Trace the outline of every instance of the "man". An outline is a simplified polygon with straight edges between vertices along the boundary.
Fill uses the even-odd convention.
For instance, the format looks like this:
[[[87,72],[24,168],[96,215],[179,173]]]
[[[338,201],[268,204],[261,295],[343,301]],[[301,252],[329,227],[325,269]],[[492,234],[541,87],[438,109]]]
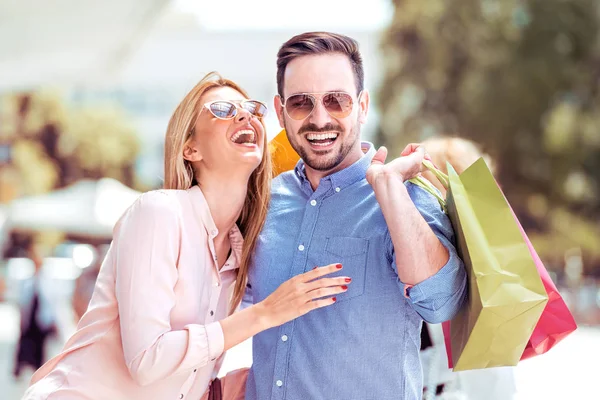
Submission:
[[[320,265],[339,262],[344,266],[340,273],[351,278],[346,292],[332,299],[336,304],[257,335],[253,340],[253,365],[248,379],[246,400],[420,399],[422,394],[422,373],[419,358],[420,329],[423,320],[434,323],[451,319],[462,305],[466,295],[466,273],[453,245],[454,235],[449,221],[434,198],[418,187],[404,182],[418,174],[425,152],[413,144],[398,158],[384,165],[387,151],[383,147],[376,152],[372,145],[360,142],[360,125],[366,121],[370,95],[363,87],[363,66],[357,43],[351,38],[337,34],[318,32],[299,35],[284,43],[278,54],[278,94],[275,98],[275,108],[292,146],[302,158],[294,170],[282,174],[274,180],[269,214],[257,245],[249,278],[249,285],[255,302],[261,301],[287,279]]]

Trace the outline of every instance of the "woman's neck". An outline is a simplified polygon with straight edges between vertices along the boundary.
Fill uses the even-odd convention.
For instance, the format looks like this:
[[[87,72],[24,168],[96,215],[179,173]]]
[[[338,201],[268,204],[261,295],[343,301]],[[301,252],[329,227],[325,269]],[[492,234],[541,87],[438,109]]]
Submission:
[[[226,176],[218,174],[207,174],[197,177],[198,184],[208,204],[212,217],[219,232],[219,237],[226,235],[234,226],[241,212],[246,198],[248,182],[248,175],[232,174]]]

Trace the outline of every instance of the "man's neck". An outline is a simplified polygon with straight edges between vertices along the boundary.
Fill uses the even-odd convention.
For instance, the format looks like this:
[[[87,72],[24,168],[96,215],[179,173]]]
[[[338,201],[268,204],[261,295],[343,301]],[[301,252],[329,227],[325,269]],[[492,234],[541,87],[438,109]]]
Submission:
[[[305,172],[306,176],[310,183],[314,192],[319,185],[320,182],[323,178],[338,172],[350,166],[359,160],[364,154],[361,147],[360,142],[358,147],[352,149],[340,164],[331,169],[326,171],[316,170],[312,168],[305,164]]]

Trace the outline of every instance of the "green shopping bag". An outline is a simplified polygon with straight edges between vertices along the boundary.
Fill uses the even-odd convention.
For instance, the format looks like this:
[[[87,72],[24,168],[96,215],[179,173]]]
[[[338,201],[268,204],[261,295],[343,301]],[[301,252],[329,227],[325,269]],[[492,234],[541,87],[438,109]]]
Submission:
[[[435,196],[449,216],[457,237],[457,247],[460,257],[464,261],[468,276],[469,300],[450,324],[451,346],[449,350],[455,371],[503,366],[513,366],[518,363],[548,300],[547,295],[533,258],[517,224],[510,207],[484,160],[480,158],[459,176],[448,163],[448,177],[427,161],[423,163],[437,177],[447,190],[446,202],[431,183],[421,176],[410,180]]]

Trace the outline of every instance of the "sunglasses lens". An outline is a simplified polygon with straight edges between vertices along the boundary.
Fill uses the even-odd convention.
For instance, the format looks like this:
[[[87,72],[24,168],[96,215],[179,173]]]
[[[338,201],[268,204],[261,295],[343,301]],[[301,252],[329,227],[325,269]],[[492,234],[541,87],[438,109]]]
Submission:
[[[233,118],[236,114],[236,107],[233,103],[222,101],[211,103],[210,108],[211,113],[216,117],[222,119],[228,119]]]
[[[302,94],[293,95],[288,98],[285,104],[286,109],[287,113],[292,119],[297,120],[301,120],[306,118],[312,111],[314,107],[314,101],[312,97],[308,95]]]
[[[353,105],[353,101],[351,96],[347,93],[343,93],[331,92],[333,93],[328,93],[323,96],[323,104],[328,113],[335,118],[344,118],[348,116],[352,111]]]
[[[262,103],[258,101],[251,100],[243,103],[243,108],[247,110],[249,112],[256,117],[261,118],[265,117],[265,116],[267,112],[267,107]]]

